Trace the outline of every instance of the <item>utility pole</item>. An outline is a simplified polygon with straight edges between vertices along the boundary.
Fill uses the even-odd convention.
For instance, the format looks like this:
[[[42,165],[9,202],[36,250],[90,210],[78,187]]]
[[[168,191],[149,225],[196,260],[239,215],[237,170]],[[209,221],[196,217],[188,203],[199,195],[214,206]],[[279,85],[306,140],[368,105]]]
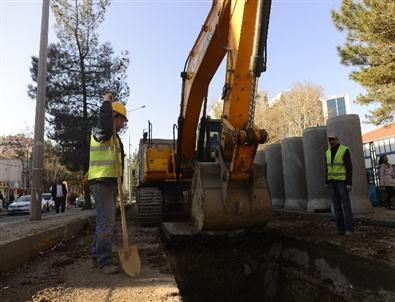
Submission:
[[[43,0],[42,9],[41,30],[40,39],[39,62],[38,70],[37,93],[34,134],[33,151],[33,167],[32,172],[33,176],[32,191],[32,201],[30,205],[30,220],[41,220],[41,203],[43,187],[42,186],[43,161],[44,145],[44,123],[45,113],[47,77],[47,63],[48,41],[49,6],[49,0]]]
[[[131,135],[130,126],[129,129],[129,136],[128,161],[128,167],[127,171],[128,175],[128,201],[130,204],[131,200],[131,162],[131,143],[130,145],[131,137],[130,133]],[[147,105],[143,105],[136,108],[129,110],[128,109],[128,113],[142,109],[144,109],[146,106]]]

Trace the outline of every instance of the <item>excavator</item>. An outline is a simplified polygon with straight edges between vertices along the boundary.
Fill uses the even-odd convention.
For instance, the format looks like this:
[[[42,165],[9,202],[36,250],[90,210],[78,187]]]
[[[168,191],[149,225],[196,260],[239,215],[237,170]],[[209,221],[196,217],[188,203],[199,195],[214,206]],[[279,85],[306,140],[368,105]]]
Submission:
[[[200,231],[243,229],[265,226],[271,216],[271,199],[266,180],[264,165],[253,161],[259,145],[265,143],[269,137],[264,129],[259,129],[254,122],[256,96],[259,78],[266,69],[267,47],[267,37],[271,4],[271,0],[213,0],[212,6],[181,72],[182,83],[180,112],[177,124],[173,124],[173,139],[152,139],[152,123],[148,122],[148,130],[140,141],[138,155],[136,199],[140,225],[157,225],[173,213],[182,212],[193,220],[194,227]],[[210,82],[226,56],[226,75],[222,92],[223,110],[221,119],[211,119],[207,114],[207,95]]]

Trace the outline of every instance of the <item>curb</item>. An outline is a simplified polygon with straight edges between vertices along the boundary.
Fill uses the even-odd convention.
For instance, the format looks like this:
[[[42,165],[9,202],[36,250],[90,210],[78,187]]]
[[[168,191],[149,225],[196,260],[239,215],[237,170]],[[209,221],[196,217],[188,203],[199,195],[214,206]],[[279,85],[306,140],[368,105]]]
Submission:
[[[49,249],[61,241],[71,239],[73,235],[77,234],[86,227],[94,226],[95,222],[95,214],[81,219],[75,219],[61,226],[38,232],[37,234],[32,235],[9,242],[6,243],[0,246],[0,273],[8,271],[22,264],[27,261],[32,257],[40,253]]]

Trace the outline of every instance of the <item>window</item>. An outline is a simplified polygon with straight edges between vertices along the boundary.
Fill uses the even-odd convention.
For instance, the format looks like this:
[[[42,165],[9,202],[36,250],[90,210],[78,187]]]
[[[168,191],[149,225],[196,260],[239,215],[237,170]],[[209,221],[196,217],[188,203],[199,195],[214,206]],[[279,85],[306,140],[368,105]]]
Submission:
[[[363,151],[364,149],[364,157],[366,158],[370,157],[370,153],[369,144],[364,144]]]
[[[336,99],[337,105],[337,113],[338,117],[340,115],[345,115],[346,113],[346,106],[344,97],[341,97]]]
[[[331,118],[337,116],[336,100],[334,99],[329,99],[331,100],[327,100],[328,117],[329,118]]]
[[[390,152],[395,152],[395,138],[390,138],[389,140]]]

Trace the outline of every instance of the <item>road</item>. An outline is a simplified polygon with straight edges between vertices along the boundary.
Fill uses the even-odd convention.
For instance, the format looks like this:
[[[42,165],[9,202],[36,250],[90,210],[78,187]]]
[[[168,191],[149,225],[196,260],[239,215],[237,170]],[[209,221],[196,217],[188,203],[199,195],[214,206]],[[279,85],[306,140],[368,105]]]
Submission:
[[[0,225],[5,224],[12,222],[20,221],[29,220],[29,215],[25,214],[21,214],[13,215],[11,216],[7,214],[7,210],[3,209],[1,209],[0,216]],[[42,214],[43,217],[50,215],[54,215],[56,214],[54,209],[51,209],[51,211]],[[81,209],[79,208],[69,208],[71,209],[66,209],[66,214],[69,212],[79,211]],[[60,215],[64,215],[62,212],[61,214],[57,214]]]

